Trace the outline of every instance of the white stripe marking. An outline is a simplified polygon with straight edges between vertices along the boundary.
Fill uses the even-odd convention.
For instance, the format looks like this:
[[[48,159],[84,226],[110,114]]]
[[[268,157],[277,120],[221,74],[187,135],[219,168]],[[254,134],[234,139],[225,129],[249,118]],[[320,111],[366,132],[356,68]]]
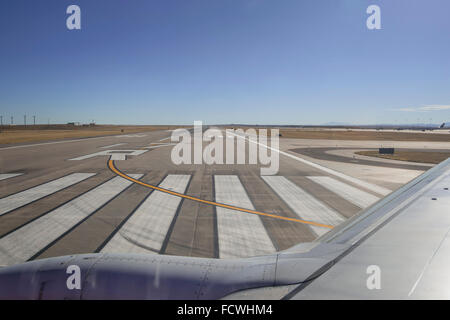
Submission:
[[[0,199],[0,216],[8,212],[18,208],[49,195],[61,190],[72,185],[82,181],[96,174],[94,173],[74,173],[69,175],[37,186],[17,193],[11,195]]]
[[[126,135],[118,135],[114,137],[121,138],[138,138],[145,137],[148,135],[144,134],[130,134]]]
[[[224,208],[216,207],[217,215],[218,236],[219,246],[219,254],[220,258],[234,258],[256,256],[275,252],[276,250],[259,216],[250,214],[243,213],[238,211]],[[255,210],[254,207],[238,177],[234,175],[215,175],[215,198],[217,202],[242,207],[248,209]]]
[[[335,226],[346,220],[341,215],[327,206],[286,178],[281,176],[262,176],[262,178],[288,205],[301,219],[320,223]],[[329,231],[329,229],[315,226],[310,226],[313,231],[319,236]]]
[[[119,144],[115,144],[106,146],[100,147],[101,149],[105,149],[118,146],[127,144],[125,143],[117,143]]]
[[[180,197],[157,191],[154,191],[139,207],[121,228],[111,239],[100,252],[121,253],[158,253],[161,249],[163,243],[181,200]],[[190,180],[190,175],[168,175],[159,186],[179,193],[184,193]]]
[[[361,190],[337,180],[330,177],[322,176],[310,176],[309,179],[321,185],[327,189],[335,193],[346,200],[352,203],[361,208],[365,208],[378,201],[379,198],[369,193],[362,191]]]
[[[62,206],[53,210],[45,215],[29,223],[0,239],[0,264],[5,264],[9,265],[23,262],[29,259],[78,223],[115,197],[133,183],[120,177],[115,177],[92,190],[76,198]],[[131,177],[138,179],[143,175],[134,173]]]
[[[151,145],[147,146],[146,146],[142,148],[148,149],[152,149],[162,147],[174,145],[176,144],[170,143],[166,143],[164,144]]]
[[[76,161],[88,159],[93,157],[102,156],[107,156],[111,157],[111,160],[126,160],[127,155],[128,156],[137,156],[142,154],[148,151],[149,150],[104,150],[106,151],[102,151],[82,156],[70,159],[68,160],[75,161]]]
[[[369,190],[371,190],[382,195],[386,195],[392,192],[391,190],[377,185],[372,184],[368,182],[346,175],[342,173],[307,160],[302,158],[297,157],[291,154],[268,146],[260,143],[256,141],[256,136],[252,139],[248,139],[244,136],[240,135],[230,132],[232,134],[243,139],[245,139],[253,143],[255,143],[266,148],[284,155],[295,160],[299,161],[323,171],[363,187]]]
[[[18,176],[23,175],[23,173],[11,173],[9,174],[0,174],[0,181],[3,180]]]

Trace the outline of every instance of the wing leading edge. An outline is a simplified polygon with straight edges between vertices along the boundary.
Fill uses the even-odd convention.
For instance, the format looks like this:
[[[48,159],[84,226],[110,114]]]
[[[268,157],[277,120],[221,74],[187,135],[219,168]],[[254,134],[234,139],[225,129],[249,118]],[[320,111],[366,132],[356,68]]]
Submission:
[[[323,246],[340,245],[348,248],[326,265],[311,275],[309,279],[292,288],[282,298],[289,299],[450,299],[450,159],[447,159],[364,211],[318,239]],[[246,297],[258,297],[261,290],[252,290],[229,296],[233,298]],[[295,246],[287,251],[296,251]]]

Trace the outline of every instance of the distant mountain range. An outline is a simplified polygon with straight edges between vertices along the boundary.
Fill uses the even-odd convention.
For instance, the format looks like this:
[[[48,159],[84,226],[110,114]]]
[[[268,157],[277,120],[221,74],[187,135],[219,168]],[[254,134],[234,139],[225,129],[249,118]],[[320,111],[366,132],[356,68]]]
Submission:
[[[434,129],[442,127],[442,123],[437,124],[429,123],[424,123],[402,124],[384,124],[362,125],[357,125],[349,123],[341,122],[328,122],[323,124],[315,125],[277,125],[255,124],[222,124],[225,126],[237,126],[260,127],[292,127],[303,128],[324,127],[347,128],[366,128],[371,129],[375,128],[382,129],[396,128],[407,129],[427,129],[425,128]],[[450,123],[445,123],[444,128],[450,128]]]
[[[352,127],[356,127],[377,128],[439,128],[441,127],[443,123],[436,124],[434,123],[424,123],[402,124],[386,124],[364,125],[354,125],[349,123],[337,122],[330,122],[320,125],[323,126],[328,126],[335,127],[339,126]],[[447,128],[450,127],[450,123],[444,123],[444,124],[443,128]]]

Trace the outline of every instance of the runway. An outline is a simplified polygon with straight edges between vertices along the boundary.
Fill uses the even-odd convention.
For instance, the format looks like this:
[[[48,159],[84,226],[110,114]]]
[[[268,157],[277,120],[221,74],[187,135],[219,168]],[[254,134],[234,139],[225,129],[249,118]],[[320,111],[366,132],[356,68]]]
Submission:
[[[286,249],[298,243],[312,241],[330,230],[327,226],[336,226],[363,209],[371,205],[401,184],[374,182],[359,174],[351,175],[302,158],[300,154],[293,153],[281,143],[279,172],[272,176],[260,176],[260,165],[253,164],[213,165],[174,165],[171,160],[170,131],[154,131],[144,133],[0,147],[0,265],[9,265],[40,258],[81,253],[111,252],[162,254],[220,258],[235,258],[260,255]],[[114,159],[114,164],[129,180],[117,174],[107,163]],[[144,185],[156,186],[162,190],[152,189]]]

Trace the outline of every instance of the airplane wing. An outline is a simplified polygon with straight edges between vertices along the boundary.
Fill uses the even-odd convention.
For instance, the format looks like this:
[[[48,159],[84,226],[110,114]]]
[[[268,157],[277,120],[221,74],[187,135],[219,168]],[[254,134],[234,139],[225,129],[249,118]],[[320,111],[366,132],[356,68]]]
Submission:
[[[450,299],[450,158],[423,174],[313,242],[300,244],[284,251],[268,255],[242,259],[213,259],[159,255],[117,254],[88,254],[42,259],[0,269],[0,299]]]
[[[298,285],[282,298],[289,299],[450,299],[450,158],[439,165],[431,169],[401,188],[327,234],[319,240],[322,246],[343,246],[343,250],[333,259],[310,275],[309,279]]]

